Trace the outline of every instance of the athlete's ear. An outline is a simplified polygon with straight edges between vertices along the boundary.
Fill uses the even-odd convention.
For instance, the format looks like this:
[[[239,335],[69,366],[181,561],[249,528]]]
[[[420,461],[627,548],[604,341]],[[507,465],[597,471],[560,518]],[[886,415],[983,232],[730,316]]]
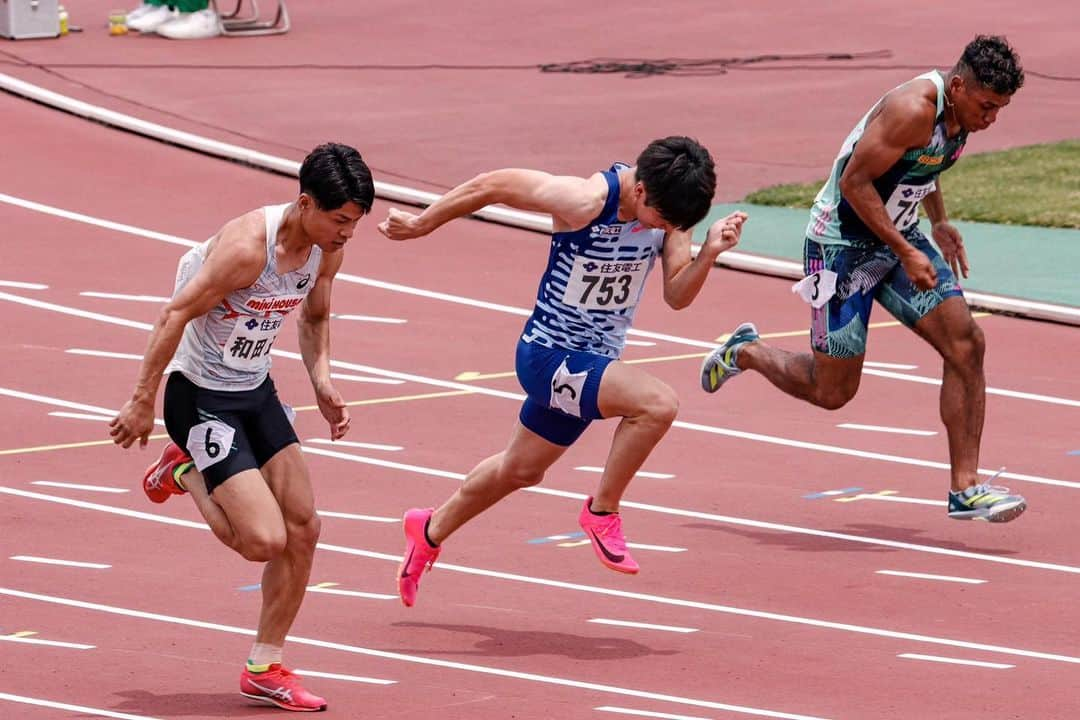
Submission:
[[[301,193],[298,198],[297,203],[297,208],[303,212],[311,208],[313,204],[313,199],[306,193]]]

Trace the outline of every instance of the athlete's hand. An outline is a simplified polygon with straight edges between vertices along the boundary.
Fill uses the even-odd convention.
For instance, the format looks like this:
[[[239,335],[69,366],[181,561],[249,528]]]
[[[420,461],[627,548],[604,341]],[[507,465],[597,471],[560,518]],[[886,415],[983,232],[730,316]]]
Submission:
[[[147,445],[149,435],[154,425],[153,404],[144,401],[128,400],[110,423],[110,434],[114,443],[128,449],[137,439],[141,448]]]
[[[389,239],[398,241],[410,239],[426,234],[421,232],[418,221],[419,216],[412,213],[401,211],[394,208],[390,208],[386,219],[377,226],[380,233]]]
[[[740,211],[736,211],[723,218],[718,219],[709,227],[702,250],[710,254],[715,258],[719,254],[728,250],[736,245],[740,239],[742,226],[748,218],[747,213]]]
[[[315,388],[316,400],[321,413],[330,426],[330,440],[336,440],[341,439],[347,433],[351,419],[345,402],[339,392],[330,383],[321,384]]]
[[[937,274],[935,268],[926,254],[912,247],[910,251],[900,258],[902,267],[913,284],[920,290],[929,290],[937,285]]]
[[[953,271],[957,278],[968,278],[969,266],[962,238],[959,232],[953,225],[946,221],[942,221],[932,224],[932,237],[941,250],[943,258]]]

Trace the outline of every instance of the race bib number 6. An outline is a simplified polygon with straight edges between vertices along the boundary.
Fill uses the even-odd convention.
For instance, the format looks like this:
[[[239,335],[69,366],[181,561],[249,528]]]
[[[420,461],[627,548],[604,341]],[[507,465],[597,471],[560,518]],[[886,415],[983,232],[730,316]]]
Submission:
[[[936,182],[932,182],[920,185],[901,184],[897,186],[885,204],[886,210],[898,231],[906,230],[918,222],[918,210],[921,200],[936,189]]]
[[[232,450],[232,445],[235,433],[235,429],[219,420],[212,420],[195,425],[190,429],[186,445],[187,450],[199,472],[226,458]]]
[[[609,262],[577,256],[572,267],[563,300],[568,305],[590,310],[620,310],[634,305],[639,298],[648,268],[648,261],[640,260]]]

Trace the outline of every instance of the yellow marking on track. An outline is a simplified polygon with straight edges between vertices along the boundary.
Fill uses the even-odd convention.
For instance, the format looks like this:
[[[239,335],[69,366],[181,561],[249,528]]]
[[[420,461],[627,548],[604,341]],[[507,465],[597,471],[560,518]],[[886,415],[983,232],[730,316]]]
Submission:
[[[708,352],[691,353],[644,358],[622,361],[628,364],[647,364],[651,363],[703,358]],[[456,376],[454,380],[460,382],[470,382],[478,380],[503,378],[515,376],[515,372],[482,373],[475,371],[465,371]],[[799,330],[769,333],[764,333],[759,336],[763,339],[771,339],[802,336],[806,335],[810,332],[809,328]],[[868,328],[881,328],[903,326],[899,321],[885,321],[870,324]],[[729,338],[731,334],[724,334],[716,338],[714,342],[721,343]],[[990,316],[992,313],[980,312],[973,312],[972,316],[978,318]]]
[[[339,585],[339,583],[333,582],[320,582],[313,586],[313,588],[325,588],[334,587]]]
[[[403,396],[395,396],[347,402],[346,406],[356,406],[386,404],[401,402],[476,394],[470,390],[454,390],[438,392]],[[37,446],[0,450],[0,456],[23,454],[69,449],[114,445],[111,439],[100,440],[72,443]],[[296,412],[318,410],[316,405],[294,407]],[[167,434],[163,433],[149,436],[149,440],[155,440],[168,438]]]
[[[581,540],[559,543],[558,542],[557,547],[577,547],[590,544],[590,540],[586,539]]]
[[[18,638],[32,636],[38,634],[36,631],[19,631],[7,636],[9,637]]]
[[[881,496],[897,495],[899,491],[891,490],[882,490],[874,493],[860,493],[854,496],[839,498],[832,498],[837,502],[852,502],[862,500],[876,495]]]

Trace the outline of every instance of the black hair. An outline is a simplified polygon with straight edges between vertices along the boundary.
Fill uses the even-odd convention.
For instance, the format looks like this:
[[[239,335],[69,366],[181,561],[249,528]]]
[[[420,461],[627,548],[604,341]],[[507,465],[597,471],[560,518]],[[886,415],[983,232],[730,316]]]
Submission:
[[[966,73],[984,87],[1000,95],[1013,95],[1024,83],[1024,73],[1019,57],[1003,36],[978,35],[965,48],[961,57],[953,69],[954,74]]]
[[[374,183],[371,172],[356,149],[340,143],[325,143],[312,150],[304,160],[299,171],[300,191],[311,196],[321,210],[337,210],[351,200],[366,214],[370,211],[374,198]]]
[[[636,160],[636,176],[644,185],[647,205],[656,209],[665,220],[681,230],[689,230],[706,216],[710,208],[716,185],[715,166],[709,152],[695,140],[682,136],[672,136],[652,141]]]

